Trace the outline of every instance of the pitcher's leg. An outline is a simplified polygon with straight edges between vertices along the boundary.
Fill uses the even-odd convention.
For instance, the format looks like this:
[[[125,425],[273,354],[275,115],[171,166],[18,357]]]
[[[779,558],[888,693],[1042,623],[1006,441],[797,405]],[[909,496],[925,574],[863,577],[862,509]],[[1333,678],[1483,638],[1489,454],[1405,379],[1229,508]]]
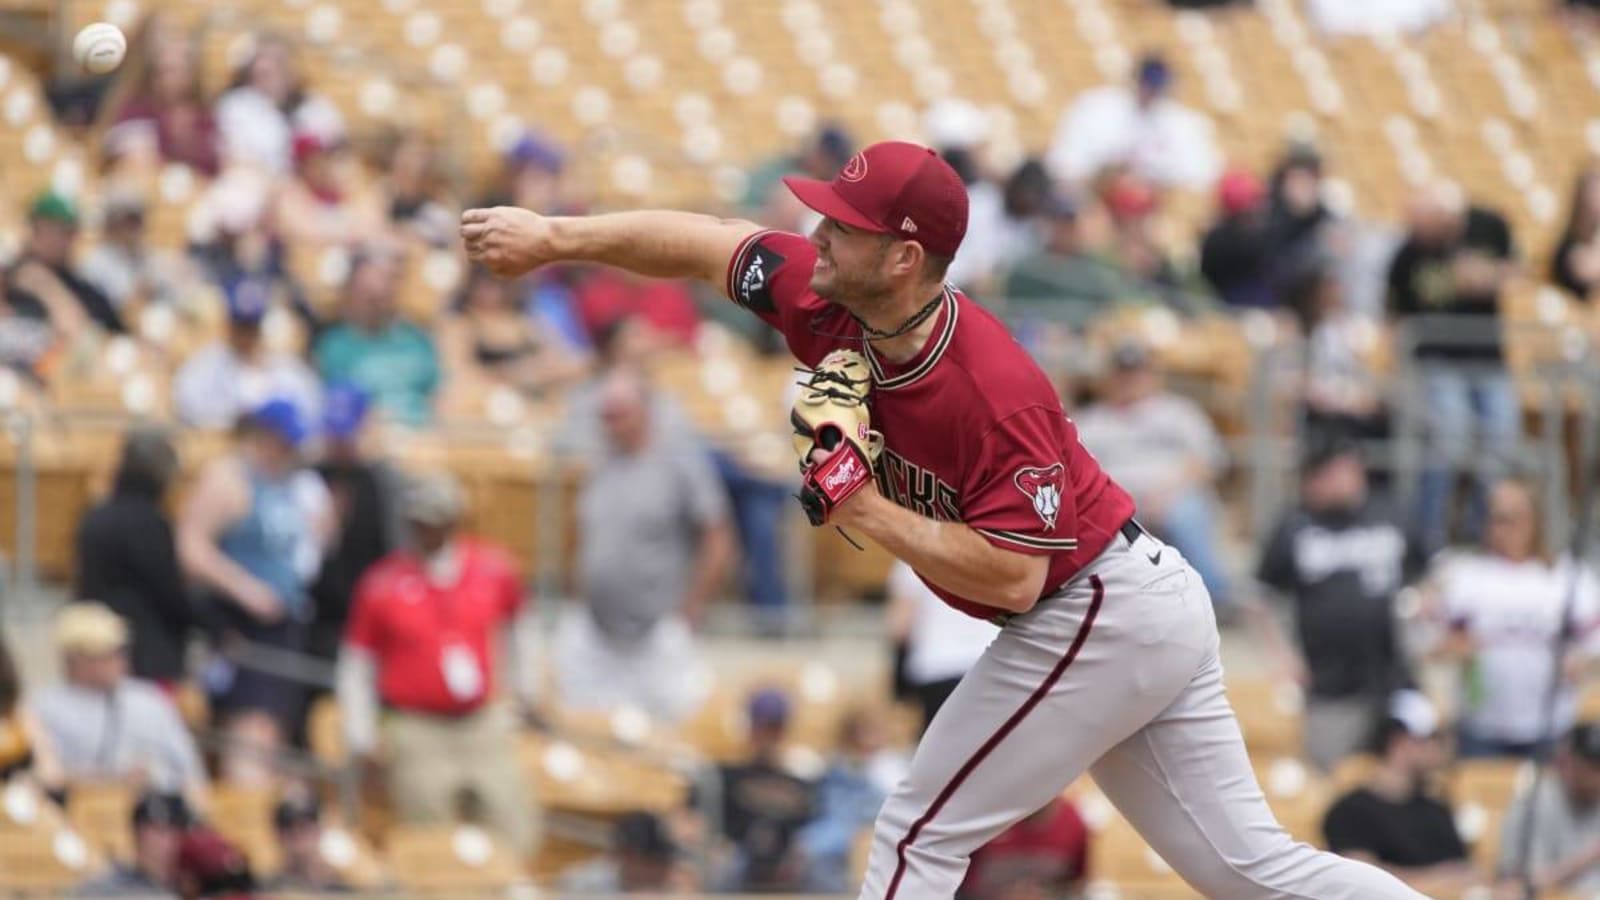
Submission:
[[[1110,573],[1085,579],[1081,597],[1078,586],[1009,624],[953,692],[924,735],[905,782],[887,800],[878,818],[862,898],[873,900],[949,900],[960,885],[971,853],[1060,792],[1097,757],[1167,706],[1186,683],[1198,656],[1181,651],[1140,653],[1147,634],[1160,643],[1168,638],[1159,625],[1152,627],[1148,598]]]
[[[1277,822],[1255,780],[1239,727],[1224,695],[1221,664],[1213,657],[1168,709],[1103,756],[1091,771],[1103,792],[1148,842],[1189,884],[1209,897],[1245,900],[1292,898],[1307,900],[1411,900],[1424,896],[1377,868],[1320,851],[1292,839]]]

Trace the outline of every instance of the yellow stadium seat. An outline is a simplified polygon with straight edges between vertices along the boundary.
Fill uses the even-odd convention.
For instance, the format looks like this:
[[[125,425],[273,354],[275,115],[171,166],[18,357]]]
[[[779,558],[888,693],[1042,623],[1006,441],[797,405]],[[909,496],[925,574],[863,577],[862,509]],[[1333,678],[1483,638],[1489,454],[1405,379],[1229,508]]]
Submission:
[[[68,819],[75,831],[97,852],[117,861],[126,861],[132,858],[132,809],[137,798],[135,789],[123,784],[82,782],[73,784],[68,797],[67,810]]]
[[[1228,698],[1238,720],[1247,746],[1253,754],[1268,756],[1299,756],[1303,748],[1302,727],[1303,700],[1298,687],[1278,680],[1233,676],[1228,678],[1226,689]]]
[[[0,832],[0,893],[40,896],[63,896],[104,869],[104,862],[87,843],[68,829],[19,829]]]
[[[384,857],[396,883],[402,890],[423,893],[443,892],[458,895],[505,890],[526,879],[526,875],[513,852],[500,840],[488,832],[469,826],[426,827],[398,825],[389,830]]]
[[[257,874],[277,872],[281,865],[281,851],[271,817],[277,798],[272,789],[219,784],[211,790],[208,820],[215,829],[243,852]]]

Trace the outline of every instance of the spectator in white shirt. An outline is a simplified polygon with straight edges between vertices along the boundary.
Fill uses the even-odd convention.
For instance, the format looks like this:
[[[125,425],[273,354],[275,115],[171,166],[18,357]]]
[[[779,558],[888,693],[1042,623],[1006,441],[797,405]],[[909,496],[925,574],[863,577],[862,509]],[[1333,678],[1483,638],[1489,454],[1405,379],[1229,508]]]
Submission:
[[[1574,572],[1572,559],[1554,556],[1547,544],[1538,486],[1520,479],[1506,477],[1491,488],[1483,548],[1442,559],[1430,579],[1429,592],[1437,618],[1448,628],[1434,655],[1459,664],[1461,703],[1457,752],[1463,757],[1528,757],[1572,726],[1576,715],[1576,680],[1595,656],[1594,627],[1600,619],[1594,575],[1587,568]],[[1553,676],[1562,678],[1552,718],[1547,722],[1546,697]],[[1572,642],[1562,659],[1556,657],[1555,638],[1563,627],[1571,628]],[[1568,593],[1576,590],[1569,607]]]
[[[1073,182],[1085,182],[1111,166],[1127,166],[1132,173],[1158,186],[1194,190],[1208,190],[1221,172],[1221,163],[1211,120],[1168,96],[1173,76],[1169,65],[1159,55],[1150,54],[1141,61],[1134,87],[1104,86],[1084,92],[1061,117],[1049,149],[1048,163],[1056,176]]]
[[[257,36],[254,54],[237,72],[229,90],[218,101],[216,113],[226,163],[252,166],[280,176],[291,172],[293,160],[293,136],[296,130],[311,132],[331,141],[344,135],[345,129],[341,114],[330,102],[306,91],[294,69],[290,45],[283,38],[272,35]]]
[[[212,429],[232,428],[241,415],[276,397],[290,400],[308,420],[320,416],[321,390],[315,375],[300,358],[265,347],[262,322],[269,308],[270,290],[266,282],[249,276],[226,284],[224,291],[229,322],[224,337],[194,353],[179,370],[174,382],[174,405],[180,419],[189,426]]]
[[[904,562],[895,561],[888,577],[888,629],[895,648],[897,694],[907,695],[922,708],[924,729],[998,632],[996,626],[948,607]]]

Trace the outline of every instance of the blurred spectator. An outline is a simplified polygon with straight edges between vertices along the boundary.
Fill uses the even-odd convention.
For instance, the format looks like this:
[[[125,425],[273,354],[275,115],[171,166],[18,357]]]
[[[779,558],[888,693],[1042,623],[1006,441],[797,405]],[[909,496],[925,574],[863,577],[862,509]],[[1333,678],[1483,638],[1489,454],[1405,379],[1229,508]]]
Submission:
[[[907,697],[918,705],[922,713],[921,727],[923,731],[964,675],[978,659],[997,633],[994,624],[958,612],[942,601],[906,563],[897,560],[892,564],[887,580],[886,628],[894,647],[897,698]]]
[[[322,403],[321,390],[315,375],[300,357],[270,349],[263,336],[263,321],[269,311],[271,296],[268,281],[253,277],[243,277],[225,284],[223,290],[228,319],[225,336],[191,354],[178,371],[173,381],[174,407],[178,418],[186,425],[208,429],[230,428],[240,417],[273,397],[288,400],[306,417],[318,416]]]
[[[178,896],[183,900],[195,900],[199,898],[217,898],[221,900],[250,900],[254,897],[255,879],[244,854],[235,846],[209,827],[200,826],[191,829],[183,835],[179,843],[174,866],[174,880]]]
[[[142,196],[128,189],[107,189],[104,199],[104,223],[100,242],[85,255],[82,266],[82,276],[98,288],[119,311],[130,308],[137,309],[149,303],[167,304],[181,302],[183,295],[194,289],[196,274],[182,258],[168,251],[151,248],[146,244],[145,221],[145,202]]]
[[[319,327],[321,323],[311,309],[297,281],[288,268],[288,250],[272,226],[272,199],[277,190],[276,182],[261,172],[235,167],[222,173],[203,193],[192,208],[188,224],[190,257],[213,284],[221,287],[249,278],[267,283],[274,298],[288,303],[310,328]],[[203,317],[205,310],[193,310],[194,304],[185,304],[187,311]]]
[[[101,604],[75,603],[65,607],[56,620],[56,644],[61,656],[64,681],[36,693],[30,703],[68,780],[128,781],[166,792],[181,792],[198,801],[206,794],[206,774],[192,738],[171,700],[155,685],[127,676],[127,629],[122,619]]]
[[[1366,36],[1421,32],[1453,15],[1452,0],[1308,0],[1306,15],[1317,29],[1327,36]]]
[[[1102,399],[1075,416],[1082,442],[1104,463],[1111,476],[1134,496],[1141,520],[1175,546],[1200,574],[1217,606],[1226,607],[1232,599],[1227,574],[1218,545],[1217,525],[1223,518],[1215,492],[1216,482],[1227,462],[1226,451],[1212,423],[1192,400],[1162,389],[1160,376],[1143,345],[1129,341],[1118,346],[1113,353],[1112,370],[1103,381]]]
[[[0,279],[4,297],[3,352],[6,359],[18,367],[38,373],[52,347],[58,342],[69,343],[95,327],[118,334],[127,332],[112,302],[77,269],[72,260],[79,232],[78,210],[71,200],[60,194],[46,193],[36,198],[29,213],[30,232],[22,252]]]
[[[1390,263],[1388,310],[1411,333],[1413,354],[1421,379],[1421,404],[1427,418],[1429,464],[1422,473],[1419,489],[1419,528],[1432,549],[1443,546],[1449,538],[1448,508],[1457,471],[1470,460],[1475,460],[1479,483],[1469,510],[1469,534],[1477,533],[1486,482],[1511,462],[1521,430],[1516,389],[1503,360],[1499,318],[1500,295],[1514,271],[1514,249],[1509,225],[1498,213],[1466,204],[1455,185],[1436,185],[1419,192],[1408,212],[1410,234]]]
[[[1285,302],[1299,317],[1305,340],[1304,426],[1307,437],[1312,440],[1341,436],[1371,439],[1386,437],[1389,431],[1388,416],[1374,363],[1379,328],[1372,320],[1349,310],[1342,285],[1331,271],[1318,267],[1304,270],[1286,287]]]
[[[201,621],[179,567],[173,526],[166,511],[167,495],[179,471],[179,457],[167,433],[153,429],[134,429],[125,434],[111,495],[86,513],[77,530],[75,592],[79,599],[103,602],[129,625],[131,642],[129,652],[132,675],[172,689],[186,678],[187,639]]]
[[[932,103],[922,119],[926,141],[946,160],[962,179],[969,197],[968,238],[963,241],[961,252],[948,269],[947,280],[975,295],[989,294],[994,279],[1030,248],[1032,235],[1013,228],[1006,211],[1004,189],[984,172],[983,161],[991,130],[987,112],[968,100],[945,98]]]
[[[178,887],[177,878],[179,851],[185,835],[194,824],[194,814],[180,795],[165,793],[146,793],[139,798],[132,809],[133,857],[128,863],[117,863],[111,873],[81,888],[76,895],[94,897],[173,897]]]
[[[20,672],[3,632],[0,632],[0,790],[13,779],[30,774],[34,781],[48,789],[59,788],[63,783],[63,773],[48,736],[27,704],[23,703],[23,686]]]
[[[431,337],[399,314],[396,296],[400,272],[398,259],[382,252],[362,252],[352,261],[341,312],[343,321],[324,332],[315,344],[315,360],[324,381],[355,384],[370,394],[379,410],[399,424],[415,427],[425,425],[434,417],[434,399],[441,381],[440,365]]]
[[[479,208],[514,206],[545,214],[564,212],[567,201],[563,177],[566,161],[566,155],[559,146],[545,136],[532,132],[525,132],[506,149],[501,159],[501,166],[492,184],[475,205]]]
[[[323,454],[315,469],[328,487],[337,528],[334,541],[311,588],[315,611],[307,648],[312,655],[332,663],[337,657],[359,580],[370,568],[401,545],[407,536],[398,501],[404,490],[403,475],[388,462],[372,453],[367,439],[370,399],[364,391],[351,385],[329,385],[325,397],[322,434]]]
[[[146,166],[175,163],[185,165],[208,177],[216,175],[220,167],[218,129],[200,81],[197,43],[189,31],[173,21],[158,17],[150,22],[135,39],[143,52],[130,53],[129,66],[119,80],[132,88],[115,109],[113,123],[103,138],[110,154],[125,162],[131,158]]]
[[[358,181],[358,164],[341,136],[330,136],[309,130],[296,130],[292,142],[295,178],[287,182],[277,196],[275,223],[283,236],[291,245],[355,247],[363,242],[378,240],[387,234],[387,220],[375,197],[360,188]]]
[[[1275,266],[1281,280],[1290,281],[1306,267],[1315,264],[1324,251],[1322,245],[1327,240],[1326,227],[1334,222],[1334,217],[1323,201],[1323,159],[1313,146],[1298,143],[1292,145],[1276,165],[1270,178],[1268,194],[1270,225],[1276,258]]]
[[[591,458],[593,466],[578,499],[579,575],[585,602],[564,612],[557,639],[557,680],[563,704],[602,709],[633,703],[661,720],[677,720],[695,710],[703,699],[706,679],[692,639],[692,630],[702,619],[706,606],[728,572],[734,545],[727,500],[705,447],[685,429],[673,427],[640,373],[621,366],[604,375],[588,409],[579,409],[576,418],[599,417],[605,444]]]
[[[1600,283],[1600,169],[1587,169],[1575,181],[1568,218],[1551,260],[1550,279],[1580,300],[1589,301]]]
[[[1224,174],[1217,186],[1219,217],[1203,236],[1200,251],[1200,269],[1220,297],[1231,306],[1262,309],[1278,307],[1280,300],[1273,279],[1276,257],[1271,219],[1265,203],[1265,188],[1249,171],[1233,170]]]
[[[1421,891],[1455,893],[1479,881],[1448,805],[1430,793],[1430,784],[1448,763],[1448,748],[1441,734],[1439,716],[1431,702],[1419,691],[1396,691],[1375,731],[1373,747],[1379,761],[1367,781],[1335,801],[1324,818],[1323,829],[1328,848],[1335,853],[1382,867]]]
[[[804,867],[796,845],[796,835],[815,815],[818,800],[815,785],[791,772],[782,762],[782,751],[788,732],[790,705],[787,696],[774,688],[756,691],[748,701],[749,751],[746,761],[722,767],[723,835],[733,846],[734,858],[729,887],[734,892],[794,892],[803,889]]]
[[[1138,176],[1160,186],[1204,191],[1216,180],[1221,166],[1210,119],[1169,97],[1174,72],[1164,58],[1157,54],[1148,54],[1140,61],[1134,86],[1104,86],[1083,92],[1063,114],[1057,126],[1047,157],[1051,169],[1057,177],[1076,183],[1087,182],[1104,169],[1125,165]]]
[[[1150,184],[1128,171],[1111,172],[1098,183],[1101,200],[1110,214],[1114,229],[1109,249],[1120,267],[1162,303],[1183,314],[1195,314],[1213,305],[1204,278],[1191,266],[1181,263],[1162,239],[1159,218],[1161,197]]]
[[[1292,677],[1306,689],[1304,738],[1306,757],[1326,772],[1342,759],[1365,748],[1373,719],[1394,690],[1412,685],[1395,613],[1396,594],[1403,585],[1419,575],[1425,560],[1420,547],[1370,498],[1365,467],[1358,446],[1332,438],[1312,445],[1302,465],[1299,506],[1287,511],[1265,543],[1257,569],[1257,579],[1292,605],[1298,649],[1286,647],[1275,623],[1267,623],[1266,644],[1283,652]]]
[[[700,324],[700,314],[693,294],[685,282],[646,278],[615,268],[598,268],[586,273],[576,288],[576,309],[592,339],[614,325],[628,319],[649,325],[653,333],[666,344],[691,349]]]
[[[1083,327],[1116,305],[1155,301],[1150,289],[1133,278],[1110,250],[1113,232],[1106,211],[1092,195],[1077,199],[1063,194],[1051,198],[1041,216],[1045,230],[1044,246],[1020,259],[1011,270],[1003,288],[1007,300],[1022,302],[1053,316],[1058,314],[1073,326]]]
[[[276,894],[313,893],[344,893],[349,889],[343,879],[327,860],[322,849],[324,832],[321,807],[314,794],[304,792],[282,799],[273,810],[273,826],[282,855],[282,865],[264,887]]]
[[[420,477],[404,491],[403,513],[411,529],[411,544],[380,560],[360,581],[338,664],[337,691],[349,752],[358,759],[381,760],[387,779],[388,796],[398,822],[439,825],[453,820],[462,794],[469,794],[488,825],[524,854],[536,851],[534,814],[517,760],[514,717],[507,692],[528,703],[535,683],[533,654],[517,640],[529,613],[514,563],[503,549],[458,532],[466,504],[461,486],[449,475],[437,473]],[[502,656],[511,682],[509,691],[500,690],[497,675]]]
[[[793,229],[802,233],[809,231],[809,225],[799,221],[791,221],[789,216],[762,216],[762,210],[770,212],[769,202],[789,192],[781,188],[781,179],[785,176],[797,174],[820,179],[831,179],[856,151],[856,141],[840,123],[830,122],[822,125],[791,153],[785,153],[758,163],[749,170],[742,207],[760,220],[779,228]],[[795,210],[807,220],[815,218]]]
[[[1460,665],[1459,754],[1464,757],[1531,756],[1574,723],[1576,711],[1576,681],[1595,656],[1594,629],[1600,618],[1600,607],[1594,575],[1586,566],[1575,572],[1570,557],[1556,557],[1545,532],[1546,520],[1537,485],[1525,480],[1507,477],[1493,486],[1482,549],[1445,556],[1432,575],[1430,587],[1437,615],[1448,629],[1435,654]],[[1558,670],[1563,681],[1548,727],[1545,697]],[[1555,659],[1555,643],[1561,629],[1570,628],[1573,641],[1565,658]],[[1569,609],[1568,592],[1577,591]]]
[[[851,877],[851,857],[861,833],[872,825],[883,802],[903,771],[890,771],[880,760],[887,739],[878,714],[859,708],[847,713],[840,725],[837,751],[816,785],[815,816],[800,829],[794,840],[807,869],[807,889],[818,893],[843,894],[848,890]]]
[[[790,607],[787,564],[788,549],[786,523],[793,499],[789,481],[748,461],[723,448],[708,448],[729,500],[738,538],[735,565],[739,567],[744,595],[749,601],[757,634],[766,637],[781,637],[797,620],[803,611]]]
[[[613,826],[610,852],[606,855],[571,869],[561,876],[559,886],[563,893],[583,895],[611,895],[637,893],[666,894],[685,889],[686,873],[680,859],[681,851],[666,821],[648,812],[630,812],[618,817]]]
[[[451,313],[438,324],[438,342],[449,393],[461,401],[482,403],[488,387],[502,385],[534,393],[577,379],[585,372],[586,360],[571,352],[562,341],[546,333],[540,322],[526,313],[519,303],[517,282],[501,280],[482,267],[473,266]]]
[[[324,99],[308,92],[295,72],[290,43],[279,35],[261,34],[253,37],[254,48],[248,60],[236,71],[229,89],[218,101],[216,115],[226,162],[259,168],[274,175],[288,175],[294,168],[293,138],[297,130],[331,141],[344,136],[344,122],[336,107]]]
[[[1031,815],[1019,821],[974,853],[960,895],[979,900],[991,900],[995,898],[1076,896],[1087,879],[1089,830],[1073,804],[1057,795]]]
[[[240,420],[235,449],[205,466],[179,517],[179,556],[190,577],[211,592],[223,632],[221,646],[208,665],[204,678],[229,739],[221,767],[227,780],[252,785],[266,784],[271,777],[272,755],[293,731],[303,707],[302,684],[234,657],[239,641],[282,652],[303,653],[312,609],[307,589],[332,532],[331,502],[320,479],[302,467],[300,452],[308,431],[302,412],[289,401],[274,398]]]
[[[1527,875],[1536,897],[1555,892],[1592,895],[1600,890],[1600,725],[1585,723],[1573,727],[1556,750],[1551,776],[1541,779],[1535,794],[1532,783],[1520,781],[1518,791],[1504,815],[1495,872],[1510,896],[1524,896],[1513,891],[1522,886],[1521,876]]]
[[[455,237],[456,217],[445,195],[444,175],[438,149],[432,142],[417,132],[407,131],[392,136],[386,152],[385,171],[382,185],[389,222],[394,228],[431,246],[446,247]]]

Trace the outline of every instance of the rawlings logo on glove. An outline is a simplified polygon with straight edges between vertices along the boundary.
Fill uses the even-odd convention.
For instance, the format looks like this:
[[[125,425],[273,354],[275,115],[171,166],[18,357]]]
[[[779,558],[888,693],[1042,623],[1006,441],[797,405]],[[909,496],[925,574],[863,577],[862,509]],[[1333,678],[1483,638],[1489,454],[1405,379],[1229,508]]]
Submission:
[[[853,350],[836,350],[823,359],[803,385],[790,417],[794,432],[793,442],[804,479],[799,499],[813,525],[824,525],[832,511],[873,480],[873,468],[883,448],[883,435],[871,429],[867,399],[871,384],[870,370],[864,355]],[[810,456],[817,449],[836,451],[825,460],[813,463]]]

